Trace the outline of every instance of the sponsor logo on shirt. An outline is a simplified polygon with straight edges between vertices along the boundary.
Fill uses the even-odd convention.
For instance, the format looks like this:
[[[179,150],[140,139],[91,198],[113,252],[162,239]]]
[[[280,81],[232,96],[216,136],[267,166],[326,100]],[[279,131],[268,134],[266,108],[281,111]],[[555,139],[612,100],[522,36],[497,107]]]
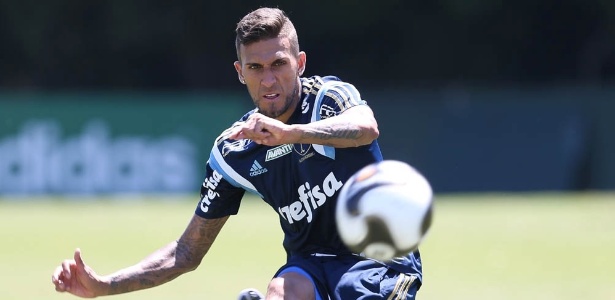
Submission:
[[[275,148],[270,149],[267,151],[265,161],[268,161],[273,160],[288,154],[292,152],[293,146],[289,144],[284,144],[286,145],[282,145]]]
[[[250,169],[250,176],[253,177],[267,172],[268,170],[260,165],[256,159],[253,163],[253,164]]]
[[[215,170],[214,170],[211,176],[205,179],[202,185],[204,189],[202,189],[200,207],[203,212],[208,212],[208,208],[212,200],[219,196],[219,192],[216,192],[216,188],[222,179],[222,175]]]
[[[300,186],[297,191],[299,200],[292,203],[290,205],[278,208],[279,214],[290,224],[306,219],[308,223],[311,223],[313,216],[313,211],[325,204],[328,199],[334,196],[337,191],[340,190],[343,184],[341,181],[337,180],[333,172],[330,172],[321,184],[313,186],[308,182],[306,182]]]

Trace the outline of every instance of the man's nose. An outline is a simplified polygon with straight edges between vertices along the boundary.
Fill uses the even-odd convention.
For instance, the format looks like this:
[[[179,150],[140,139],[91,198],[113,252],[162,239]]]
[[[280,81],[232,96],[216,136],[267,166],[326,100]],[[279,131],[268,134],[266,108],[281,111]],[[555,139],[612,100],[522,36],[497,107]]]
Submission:
[[[271,87],[275,84],[276,80],[276,77],[274,73],[271,69],[265,69],[261,80],[261,84],[265,87]]]

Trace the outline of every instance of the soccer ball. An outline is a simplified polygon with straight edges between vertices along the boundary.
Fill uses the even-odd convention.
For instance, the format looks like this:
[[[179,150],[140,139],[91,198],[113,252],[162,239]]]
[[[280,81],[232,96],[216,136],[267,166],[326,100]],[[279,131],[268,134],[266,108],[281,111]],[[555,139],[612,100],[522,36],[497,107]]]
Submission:
[[[417,249],[431,225],[433,201],[433,191],[427,179],[411,166],[403,162],[394,160],[384,160],[364,167],[351,177],[344,185],[339,194],[336,207],[336,222],[338,231],[342,240],[349,249],[357,253],[361,253],[367,257],[387,262],[395,257],[403,256]]]

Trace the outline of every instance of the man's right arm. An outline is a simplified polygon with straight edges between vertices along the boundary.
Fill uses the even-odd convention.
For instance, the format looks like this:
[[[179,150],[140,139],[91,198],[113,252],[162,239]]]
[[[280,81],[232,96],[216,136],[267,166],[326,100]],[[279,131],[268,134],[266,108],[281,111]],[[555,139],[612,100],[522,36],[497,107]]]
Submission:
[[[194,215],[181,237],[177,240],[158,250],[147,257],[137,264],[106,276],[99,276],[81,260],[80,252],[75,254],[75,259],[66,261],[56,269],[52,278],[57,290],[61,292],[68,292],[83,297],[92,297],[119,294],[154,287],[172,280],[183,274],[196,269],[209,249],[228,218],[207,219]]]
[[[106,281],[109,285],[109,295],[123,293],[157,286],[172,280],[183,274],[196,269],[211,246],[220,230],[228,218],[228,217],[217,219],[205,219],[195,215],[180,238],[155,252],[136,265],[119,271],[106,277]]]

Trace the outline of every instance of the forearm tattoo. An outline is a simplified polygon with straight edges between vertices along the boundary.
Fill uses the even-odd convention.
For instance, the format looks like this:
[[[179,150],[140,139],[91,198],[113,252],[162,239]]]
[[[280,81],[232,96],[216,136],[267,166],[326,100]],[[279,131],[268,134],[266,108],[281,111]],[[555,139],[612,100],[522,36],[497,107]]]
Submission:
[[[122,273],[111,277],[110,288],[109,294],[119,294],[153,287],[169,281],[187,272],[181,268],[177,268],[176,257],[173,257],[171,252],[167,253],[160,251],[157,253],[128,272]],[[166,247],[170,250],[171,247]]]
[[[342,124],[336,124],[332,126],[324,126],[314,130],[304,132],[303,135],[304,138],[313,138],[322,140],[341,139],[347,139],[354,140],[359,139],[362,135],[361,130],[354,125],[349,123]]]
[[[117,294],[125,293],[136,290],[150,288],[156,286],[156,283],[152,280],[145,278],[140,278],[136,284],[128,283],[124,280],[123,276],[115,276],[112,280],[110,284],[110,295]]]
[[[200,262],[211,246],[217,235],[228,218],[221,218],[205,221],[203,220],[193,219],[187,229],[179,240],[159,250],[142,261],[142,262],[115,275],[110,278],[110,284],[109,295],[118,294],[154,287],[172,280],[185,273],[194,269]]]

